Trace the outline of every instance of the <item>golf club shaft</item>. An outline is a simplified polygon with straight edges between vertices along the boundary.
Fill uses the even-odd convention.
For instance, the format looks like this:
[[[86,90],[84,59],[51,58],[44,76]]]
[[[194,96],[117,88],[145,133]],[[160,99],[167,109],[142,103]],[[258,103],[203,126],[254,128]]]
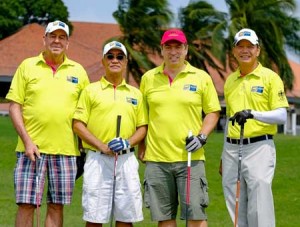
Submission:
[[[244,124],[241,125],[240,134],[240,140],[238,154],[238,173],[237,178],[236,195],[236,199],[235,212],[235,216],[234,227],[237,227],[238,223],[238,217],[239,211],[238,213],[239,208],[239,204],[240,190],[240,186],[241,170],[242,152],[243,147],[244,131]]]
[[[188,226],[188,210],[190,202],[190,184],[191,168],[191,152],[188,152],[187,169],[187,179],[186,186],[187,184],[186,189],[186,227]],[[189,130],[188,135],[188,137],[191,137],[193,135],[191,130]]]
[[[110,226],[112,227],[113,225],[114,203],[115,192],[116,182],[116,172],[118,156],[118,153],[115,153],[114,161],[114,165],[113,182],[113,187],[112,198],[112,202],[110,218]],[[121,119],[121,115],[118,115],[117,118],[116,136],[117,137],[121,136],[120,135]]]
[[[36,174],[35,172],[36,178],[36,217],[37,227],[40,227],[40,208],[39,204],[40,198],[40,190],[39,173],[39,159],[36,155],[35,158],[35,168]]]

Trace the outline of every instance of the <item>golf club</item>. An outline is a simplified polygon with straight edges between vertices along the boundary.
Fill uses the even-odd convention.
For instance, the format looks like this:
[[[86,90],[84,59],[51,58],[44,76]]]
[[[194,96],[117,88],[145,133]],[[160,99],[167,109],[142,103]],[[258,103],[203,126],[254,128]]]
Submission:
[[[110,226],[112,227],[113,225],[113,221],[114,205],[115,190],[116,184],[116,172],[118,156],[118,153],[115,153],[114,162],[114,166],[113,181],[113,185],[112,202],[111,210],[110,221]],[[121,119],[121,115],[118,115],[117,118],[116,136],[117,137],[121,136],[120,135]]]
[[[40,199],[40,191],[39,187],[40,189],[39,174],[39,160],[38,156],[35,156],[35,170],[36,174],[35,172],[36,180],[36,217],[37,227],[40,227],[40,203],[39,205]]]
[[[236,195],[236,199],[235,212],[235,216],[234,227],[236,227],[238,224],[238,212],[239,206],[240,188],[241,171],[241,167],[242,151],[243,146],[244,132],[244,122],[242,125],[241,123],[240,136],[238,155],[238,174],[237,178]]]
[[[186,227],[188,227],[188,210],[190,202],[190,183],[191,167],[191,152],[188,152],[187,169],[187,174],[186,191]],[[188,137],[192,137],[192,135],[193,135],[191,130],[189,130],[188,135]]]

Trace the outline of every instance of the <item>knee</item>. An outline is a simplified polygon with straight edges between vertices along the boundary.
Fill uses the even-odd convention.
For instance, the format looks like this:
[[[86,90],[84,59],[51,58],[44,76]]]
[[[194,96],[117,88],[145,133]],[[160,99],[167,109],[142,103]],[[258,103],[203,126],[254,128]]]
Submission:
[[[267,187],[271,187],[272,183],[273,182],[268,179],[264,178],[259,178],[257,181],[258,187],[262,187],[263,188]]]
[[[63,205],[61,204],[57,204],[49,203],[48,205],[48,209],[50,209],[56,211],[62,211],[63,209]]]
[[[18,208],[21,210],[33,210],[37,207],[35,205],[29,204],[18,204]]]

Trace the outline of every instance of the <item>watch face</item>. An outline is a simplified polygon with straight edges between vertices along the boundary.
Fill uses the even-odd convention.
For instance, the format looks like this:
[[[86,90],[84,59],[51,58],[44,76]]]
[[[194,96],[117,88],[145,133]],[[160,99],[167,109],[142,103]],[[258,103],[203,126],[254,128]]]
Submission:
[[[206,140],[207,138],[207,136],[203,134],[200,134],[200,138]]]

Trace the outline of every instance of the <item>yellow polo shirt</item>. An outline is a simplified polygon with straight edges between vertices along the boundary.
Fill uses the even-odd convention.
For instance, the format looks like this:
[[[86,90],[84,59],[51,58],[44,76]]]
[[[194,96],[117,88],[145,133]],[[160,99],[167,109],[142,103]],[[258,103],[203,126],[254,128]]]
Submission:
[[[229,118],[237,112],[245,109],[249,109],[257,111],[268,111],[284,107],[288,107],[288,103],[284,92],[284,88],[282,80],[276,73],[269,69],[264,67],[260,63],[257,68],[252,73],[240,78],[240,71],[239,69],[231,74],[227,79],[224,86],[224,93],[226,104],[226,114]],[[277,125],[273,123],[273,125],[265,123],[252,119],[248,119],[245,125],[244,137],[246,138],[269,134],[274,135],[277,131]],[[233,138],[240,138],[240,126],[236,123],[234,127],[229,121],[228,130],[228,137]]]
[[[48,154],[75,155],[80,155],[76,146],[76,138],[72,130],[72,118],[80,94],[82,90],[89,82],[87,74],[83,67],[79,64],[65,57],[64,61],[53,75],[52,70],[46,63],[41,52],[39,56],[29,58],[23,61],[18,68],[13,78],[10,89],[6,97],[9,100],[13,101],[22,105],[23,111],[23,116],[25,127],[33,142],[39,146],[40,152]],[[22,141],[19,136],[16,151],[24,151],[25,149]]]
[[[125,83],[125,79],[118,87],[114,88],[113,84],[109,83],[103,75],[100,81],[91,84],[84,89],[79,99],[76,111],[73,118],[84,122],[91,133],[104,143],[108,143],[112,139],[116,137],[117,117],[120,114],[122,118],[121,120],[120,137],[127,139],[133,135],[137,127],[147,124],[147,120],[144,107],[142,94],[138,89]],[[83,147],[94,150],[96,149],[83,141]]]
[[[207,114],[213,112],[220,111],[220,106],[217,94],[210,76],[204,71],[196,68],[185,62],[186,66],[184,70],[177,75],[171,84],[168,77],[163,72],[163,64],[145,73],[142,78],[140,88],[143,94],[147,109],[149,118],[148,130],[146,142],[146,148],[145,161],[166,162],[187,161],[187,152],[185,148],[185,139],[191,129],[194,135],[198,134],[202,126],[202,111]],[[200,150],[192,154],[192,160],[205,160],[204,151],[202,147]]]

